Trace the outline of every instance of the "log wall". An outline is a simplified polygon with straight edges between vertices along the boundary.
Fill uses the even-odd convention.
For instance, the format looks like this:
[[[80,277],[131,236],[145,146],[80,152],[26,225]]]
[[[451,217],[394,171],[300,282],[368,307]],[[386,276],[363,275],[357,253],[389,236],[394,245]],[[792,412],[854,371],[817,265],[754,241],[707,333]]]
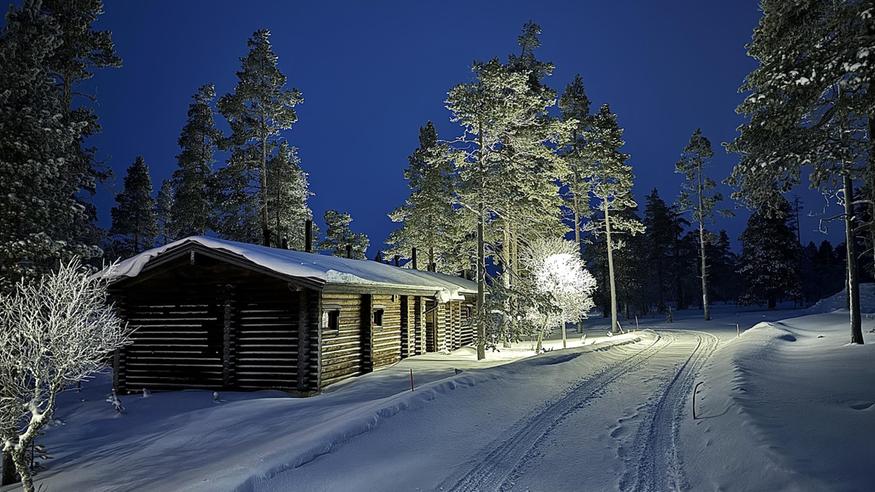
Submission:
[[[322,300],[322,306],[323,312],[337,307],[340,309],[338,327],[336,331],[329,330],[327,326],[322,325],[321,370],[321,382],[323,387],[346,378],[364,373],[362,314],[362,296],[358,294],[334,293],[323,293]]]
[[[319,298],[319,292],[292,287],[285,281],[201,256],[192,256],[194,263],[188,258],[169,263],[141,278],[116,284],[110,289],[121,315],[133,327],[132,344],[119,351],[115,357],[114,383],[119,391],[140,391],[144,388],[156,389],[200,388],[215,389],[276,389],[308,393],[318,390],[317,359],[309,356],[314,340],[318,343],[315,319]]]

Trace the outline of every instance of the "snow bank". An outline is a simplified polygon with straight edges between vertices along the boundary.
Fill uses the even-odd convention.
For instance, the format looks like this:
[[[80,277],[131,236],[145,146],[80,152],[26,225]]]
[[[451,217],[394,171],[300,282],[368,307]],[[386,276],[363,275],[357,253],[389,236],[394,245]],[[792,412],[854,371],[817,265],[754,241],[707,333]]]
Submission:
[[[829,313],[833,311],[846,308],[847,288],[829,297],[820,300],[806,311],[810,314],[814,314]],[[860,302],[862,312],[869,313],[875,312],[875,283],[860,284]]]
[[[532,401],[551,396],[552,387],[545,375],[577,381],[579,371],[564,370],[568,364],[588,365],[621,359],[646,333],[613,337],[587,337],[587,346],[519,359],[532,353],[525,344],[499,353],[490,353],[486,361],[477,361],[473,349],[466,348],[447,354],[432,353],[409,358],[396,365],[338,384],[322,395],[309,398],[290,398],[279,392],[220,392],[221,401],[215,404],[210,391],[155,392],[145,399],[140,394],[121,397],[127,413],[118,417],[104,400],[111,388],[108,374],[84,386],[82,392],[64,391],[55,416],[61,423],[39,440],[53,455],[37,477],[37,483],[51,490],[285,490],[301,488],[297,475],[284,473],[329,453],[334,453],[352,439],[380,427],[388,419],[417,419],[422,409],[436,405],[449,408],[458,416],[447,419],[460,425],[467,421],[459,412],[459,393],[466,393],[472,416],[483,416],[483,408],[494,402],[511,416],[506,421],[495,420],[496,426],[518,419]],[[532,386],[531,391],[508,396],[508,386],[517,386],[521,381]],[[416,391],[409,391],[409,369],[415,372]],[[445,425],[434,431],[453,433],[453,425]],[[420,429],[428,423],[417,421],[414,427]],[[276,486],[288,479],[294,480],[286,486]],[[576,357],[589,352],[593,357]]]
[[[698,420],[686,419],[680,430],[690,487],[694,490],[871,490],[874,478],[871,465],[875,464],[875,384],[875,346],[848,346],[849,333],[847,313],[834,313],[801,317],[778,322],[760,323],[717,352],[699,378],[703,383],[697,398]],[[865,330],[871,330],[873,322],[865,320]]]
[[[373,261],[351,259],[262,246],[201,236],[191,236],[144,252],[121,262],[110,270],[106,270],[102,273],[112,279],[137,276],[150,261],[188,244],[196,244],[209,249],[229,254],[286,276],[308,279],[328,284],[378,285],[393,288],[408,288],[431,291],[443,302],[452,299],[460,299],[462,293],[476,293],[476,284],[468,280],[447,275],[400,268]]]

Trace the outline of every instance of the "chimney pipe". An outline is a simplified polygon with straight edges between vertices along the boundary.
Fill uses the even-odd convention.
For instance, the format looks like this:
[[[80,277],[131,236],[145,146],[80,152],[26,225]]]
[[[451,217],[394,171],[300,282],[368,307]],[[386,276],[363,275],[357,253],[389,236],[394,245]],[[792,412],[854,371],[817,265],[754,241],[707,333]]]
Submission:
[[[412,254],[411,258],[412,266],[413,269],[417,269],[417,250],[414,246],[412,249]]]
[[[352,246],[351,244],[347,244],[346,247],[346,257],[348,258],[352,258]]]
[[[307,219],[305,222],[305,252],[312,252],[313,240],[312,236],[312,232],[313,224],[312,219]]]

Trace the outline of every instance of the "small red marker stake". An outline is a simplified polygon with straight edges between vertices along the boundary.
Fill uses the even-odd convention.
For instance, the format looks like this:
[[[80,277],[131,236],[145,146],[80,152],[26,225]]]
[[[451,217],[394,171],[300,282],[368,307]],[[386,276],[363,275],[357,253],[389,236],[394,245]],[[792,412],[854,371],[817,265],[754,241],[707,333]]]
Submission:
[[[409,371],[410,386],[412,392],[413,391],[415,390],[414,381],[413,371],[412,368]]]

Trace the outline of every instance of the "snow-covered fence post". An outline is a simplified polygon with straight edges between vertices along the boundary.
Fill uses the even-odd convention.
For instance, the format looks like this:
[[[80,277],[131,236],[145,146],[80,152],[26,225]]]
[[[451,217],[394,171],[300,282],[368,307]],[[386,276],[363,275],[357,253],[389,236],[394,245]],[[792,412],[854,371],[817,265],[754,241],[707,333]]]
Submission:
[[[640,330],[639,329],[639,320],[637,315],[635,315],[636,331]]]
[[[695,385],[692,397],[692,409],[693,419],[695,420],[698,418],[696,414],[696,395],[700,386],[705,383],[703,382],[699,382]]]

